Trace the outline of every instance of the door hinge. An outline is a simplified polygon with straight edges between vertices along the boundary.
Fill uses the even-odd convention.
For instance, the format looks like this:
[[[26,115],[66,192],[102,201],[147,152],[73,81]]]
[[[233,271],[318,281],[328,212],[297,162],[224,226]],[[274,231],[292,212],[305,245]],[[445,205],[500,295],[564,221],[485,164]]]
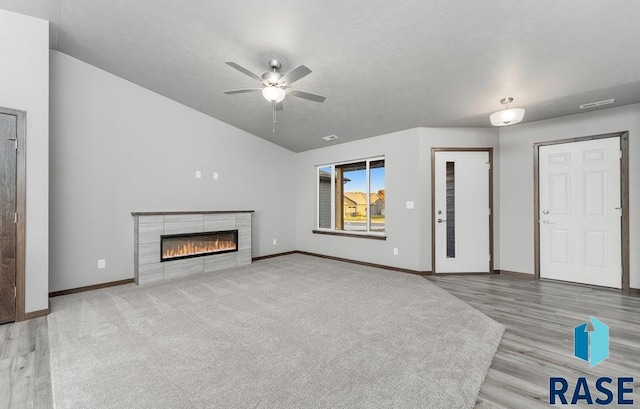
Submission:
[[[619,152],[619,158],[622,159],[623,157],[623,152],[621,149]]]
[[[10,138],[8,139],[14,141],[15,150],[17,151],[18,149],[18,142],[17,138]]]
[[[18,216],[17,212],[14,212],[14,224],[17,224]]]
[[[489,207],[488,211],[488,215],[491,216],[491,210]]]
[[[486,162],[488,170],[489,169],[490,171],[491,167],[491,162]]]
[[[17,298],[17,287],[14,286],[14,298]]]

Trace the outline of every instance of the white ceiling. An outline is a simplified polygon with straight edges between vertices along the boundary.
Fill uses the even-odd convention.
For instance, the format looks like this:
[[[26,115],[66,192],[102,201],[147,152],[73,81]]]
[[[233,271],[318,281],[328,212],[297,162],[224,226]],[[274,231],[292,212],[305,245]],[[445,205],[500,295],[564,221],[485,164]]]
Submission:
[[[579,104],[615,97],[615,106],[640,102],[640,2],[636,0],[451,0],[447,1],[401,0],[304,1],[120,0],[0,0],[0,8],[46,19],[51,22],[51,47],[296,152],[419,126],[489,126],[488,114],[501,108],[499,100],[507,95],[515,98],[513,106],[527,108],[525,122],[579,113]],[[323,104],[290,97],[285,98],[285,111],[279,113],[276,132],[272,134],[271,107],[258,93],[223,96],[222,90],[257,86],[251,79],[223,63],[231,60],[260,75],[266,70],[269,58],[280,58],[283,73],[303,63],[314,72],[295,84],[295,88],[327,96]],[[320,137],[338,134],[339,140],[325,143]]]

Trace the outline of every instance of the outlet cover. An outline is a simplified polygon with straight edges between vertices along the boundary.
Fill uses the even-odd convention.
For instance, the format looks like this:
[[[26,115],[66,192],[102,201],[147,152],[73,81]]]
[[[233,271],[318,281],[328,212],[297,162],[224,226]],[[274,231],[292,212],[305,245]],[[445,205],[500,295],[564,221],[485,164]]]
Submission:
[[[277,245],[277,239],[274,238],[273,241],[273,245]]]
[[[414,209],[414,201],[407,201],[406,204],[406,209]]]
[[[99,269],[103,269],[106,268],[106,260],[104,259],[99,259],[98,262],[98,267]]]
[[[398,248],[393,248],[393,255],[396,256],[397,256],[399,252],[398,253]]]
[[[213,178],[214,180],[218,180],[219,179],[219,175],[218,172],[214,172],[213,174]]]
[[[197,170],[196,172],[195,170],[195,177],[197,178],[201,178],[201,171]]]

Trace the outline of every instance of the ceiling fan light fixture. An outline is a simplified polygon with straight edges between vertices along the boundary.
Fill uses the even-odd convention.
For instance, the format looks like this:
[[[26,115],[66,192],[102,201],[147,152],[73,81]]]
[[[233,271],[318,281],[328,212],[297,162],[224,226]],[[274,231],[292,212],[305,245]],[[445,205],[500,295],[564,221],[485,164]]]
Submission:
[[[508,104],[513,101],[513,97],[507,97],[500,100],[501,104],[505,105],[505,109],[495,112],[490,115],[490,121],[493,126],[504,126],[516,124],[522,121],[524,117],[525,113],[525,109],[521,108],[509,108]]]
[[[272,102],[278,103],[282,101],[285,97],[286,93],[282,88],[275,86],[267,86],[262,89],[262,95],[267,101]]]

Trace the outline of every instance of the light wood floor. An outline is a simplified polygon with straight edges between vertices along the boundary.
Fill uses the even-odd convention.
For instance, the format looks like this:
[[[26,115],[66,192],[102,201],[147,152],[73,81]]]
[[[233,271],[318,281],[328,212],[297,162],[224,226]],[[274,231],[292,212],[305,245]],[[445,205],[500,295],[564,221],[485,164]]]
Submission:
[[[52,407],[49,355],[49,345],[47,321],[44,317],[18,323],[0,325],[0,409],[27,409],[36,408],[48,409]]]
[[[599,376],[616,378],[620,376],[632,376],[635,380],[635,405],[640,408],[640,297],[625,295],[618,291],[544,281],[532,281],[505,275],[483,276],[453,276],[427,277],[433,282],[507,327],[480,394],[475,408],[549,408],[549,377],[563,377],[574,380],[569,389],[571,393],[578,377],[585,376],[592,387]],[[589,320],[589,316],[594,316],[610,327],[610,358],[590,370],[589,364],[573,357],[573,328]],[[594,399],[601,396],[593,389]]]
[[[585,376],[592,381],[599,376],[632,376],[636,379],[634,399],[637,405],[640,400],[640,297],[623,295],[619,292],[551,282],[525,280],[504,275],[484,276],[457,276],[427,277],[431,281],[508,327],[481,391],[476,408],[548,408],[548,384],[550,376],[563,376],[569,379]],[[12,408],[21,409],[33,408],[48,409],[52,407],[47,326],[46,317],[20,323],[0,325],[0,409]],[[610,358],[591,370],[588,364],[573,357],[573,328],[587,320],[591,314],[610,326]]]

